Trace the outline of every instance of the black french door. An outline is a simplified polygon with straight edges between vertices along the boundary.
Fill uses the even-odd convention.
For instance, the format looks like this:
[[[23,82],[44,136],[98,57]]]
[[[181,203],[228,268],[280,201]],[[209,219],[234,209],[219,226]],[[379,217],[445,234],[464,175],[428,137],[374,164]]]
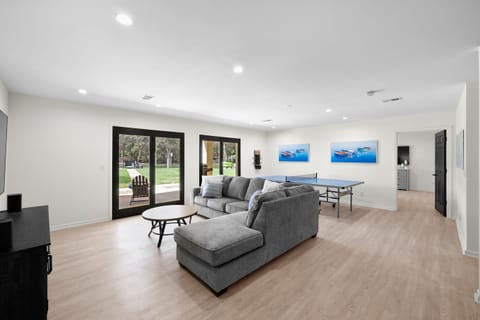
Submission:
[[[446,176],[447,172],[446,163],[446,145],[447,133],[445,129],[435,134],[435,195],[435,209],[443,215],[446,216],[446,207],[447,203],[446,198]]]
[[[146,209],[160,205],[177,204],[184,204],[184,133],[138,129],[121,127],[113,127],[112,186],[112,215],[114,219],[140,214]]]

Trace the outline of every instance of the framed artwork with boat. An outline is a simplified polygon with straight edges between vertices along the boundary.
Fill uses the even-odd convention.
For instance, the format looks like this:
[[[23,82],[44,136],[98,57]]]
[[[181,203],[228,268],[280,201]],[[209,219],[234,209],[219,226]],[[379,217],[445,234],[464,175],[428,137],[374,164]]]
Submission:
[[[331,163],[377,163],[377,147],[378,141],[374,140],[369,141],[345,142],[331,143]]]
[[[279,154],[278,158],[282,163],[283,161],[290,162],[309,162],[309,144],[291,144],[289,145],[279,145]]]

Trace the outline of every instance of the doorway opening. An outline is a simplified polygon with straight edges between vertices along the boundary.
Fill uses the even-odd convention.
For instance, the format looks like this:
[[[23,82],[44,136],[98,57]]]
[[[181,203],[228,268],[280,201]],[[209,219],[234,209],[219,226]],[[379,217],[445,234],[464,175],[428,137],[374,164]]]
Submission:
[[[441,214],[447,216],[447,130],[425,130],[423,131],[417,131],[401,132],[397,133],[397,157],[396,161],[397,171],[397,196],[415,196],[419,199],[434,199],[430,205],[436,209]]]

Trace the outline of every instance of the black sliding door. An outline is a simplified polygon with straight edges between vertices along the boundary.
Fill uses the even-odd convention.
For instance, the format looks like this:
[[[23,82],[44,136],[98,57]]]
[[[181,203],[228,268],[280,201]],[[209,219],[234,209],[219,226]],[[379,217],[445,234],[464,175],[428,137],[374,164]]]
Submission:
[[[113,219],[140,214],[145,210],[151,207],[168,204],[184,204],[184,134],[182,133],[118,127],[113,127],[112,199]]]
[[[201,135],[199,148],[200,152],[199,162],[200,184],[201,182],[202,176],[218,175],[237,176],[241,176],[240,167],[240,139],[223,137]]]

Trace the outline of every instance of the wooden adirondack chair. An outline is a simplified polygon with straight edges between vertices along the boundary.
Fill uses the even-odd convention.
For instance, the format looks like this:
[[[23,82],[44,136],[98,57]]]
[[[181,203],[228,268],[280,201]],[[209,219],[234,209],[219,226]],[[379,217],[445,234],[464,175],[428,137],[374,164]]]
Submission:
[[[146,199],[144,199],[149,197],[149,183],[147,178],[143,176],[140,175],[133,178],[131,183],[132,191],[132,196],[130,201],[130,205],[132,202],[139,201],[146,201]],[[142,199],[140,200],[137,199]]]

